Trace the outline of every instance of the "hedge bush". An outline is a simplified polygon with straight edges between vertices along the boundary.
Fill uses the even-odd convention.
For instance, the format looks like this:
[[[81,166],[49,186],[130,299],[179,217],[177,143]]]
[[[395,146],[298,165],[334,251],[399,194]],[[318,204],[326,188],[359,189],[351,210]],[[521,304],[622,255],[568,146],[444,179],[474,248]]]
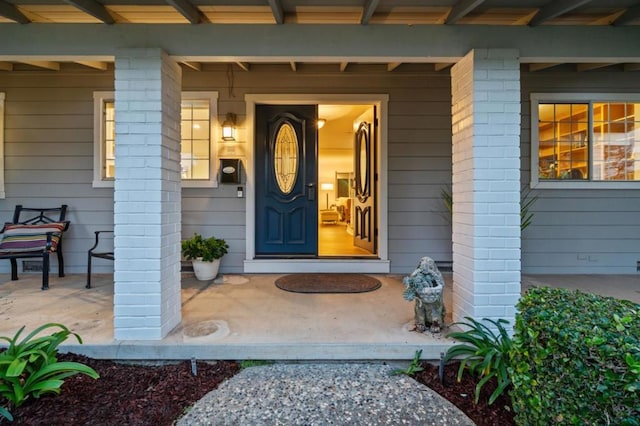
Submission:
[[[516,317],[514,341],[510,357],[510,373],[513,386],[511,396],[517,423],[521,425],[573,424],[588,425],[640,425],[640,305],[626,301],[563,289],[533,288],[522,297],[518,305],[519,313]]]

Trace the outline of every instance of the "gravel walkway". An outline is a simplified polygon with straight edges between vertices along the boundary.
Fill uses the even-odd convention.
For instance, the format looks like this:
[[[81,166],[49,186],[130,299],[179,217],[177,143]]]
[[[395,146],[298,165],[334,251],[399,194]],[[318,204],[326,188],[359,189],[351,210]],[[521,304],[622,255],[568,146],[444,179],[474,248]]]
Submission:
[[[425,386],[403,375],[391,375],[392,367],[380,364],[274,364],[245,369],[202,398],[177,424],[182,425],[407,425],[474,425],[472,421],[453,405]]]

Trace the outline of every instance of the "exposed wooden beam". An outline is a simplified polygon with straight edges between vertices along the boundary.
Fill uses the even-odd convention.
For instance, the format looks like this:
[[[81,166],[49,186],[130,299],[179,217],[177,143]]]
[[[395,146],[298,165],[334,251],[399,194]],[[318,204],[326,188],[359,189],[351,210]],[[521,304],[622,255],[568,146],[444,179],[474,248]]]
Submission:
[[[610,25],[625,12],[624,10],[621,10],[614,12],[598,18],[588,23],[588,25]]]
[[[291,62],[289,63],[292,71],[296,72],[297,70],[297,63],[295,62]]]
[[[268,3],[271,8],[276,24],[280,24],[279,25],[284,23],[284,11],[280,0],[268,0]]]
[[[364,5],[363,8],[363,12],[361,17],[360,22],[363,25],[367,25],[375,12],[376,9],[379,3],[379,0],[366,0]]]
[[[577,71],[580,72],[584,72],[593,70],[614,65],[613,63],[579,63],[581,64],[577,64]]]
[[[75,61],[76,63],[92,68],[103,71],[107,70],[108,66],[109,65],[105,62],[97,61]]]
[[[114,24],[115,20],[109,13],[105,7],[100,3],[94,0],[63,0],[67,3],[73,6],[98,19],[106,24]]]
[[[184,64],[183,65],[191,69],[196,71],[200,71],[202,70],[202,66],[201,63],[197,62],[194,62],[184,61],[180,63]]]
[[[613,25],[617,26],[626,25],[635,20],[640,18],[640,5],[636,5],[627,9],[624,13],[613,22]]]
[[[346,69],[348,65],[348,62],[343,62],[341,63],[340,64],[340,72],[344,72]]]
[[[250,68],[250,64],[242,62],[236,62],[237,65],[243,70],[248,72]]]
[[[202,15],[197,7],[192,4],[189,0],[164,0],[173,7],[184,17],[192,24],[198,24],[202,22]]]
[[[9,62],[0,62],[0,70],[3,71],[12,71],[13,69],[13,64]]]
[[[549,2],[543,7],[542,7],[529,23],[530,26],[536,26],[557,17],[567,13],[594,0],[554,0]]]
[[[401,62],[395,62],[393,63],[388,63],[387,66],[387,71],[390,72],[394,70],[399,66],[401,65]]]
[[[24,61],[19,61],[25,64],[37,67],[51,70],[58,71],[60,70],[60,65],[58,62],[46,61],[30,61],[22,60]]]
[[[561,64],[559,63],[530,63],[528,67],[530,72],[534,72],[539,71],[550,68]]]
[[[630,63],[624,65],[624,71],[640,71],[640,63]]]
[[[453,65],[455,65],[452,63],[435,63],[434,66],[434,70],[437,72],[443,70],[452,66]]]
[[[486,0],[459,0],[452,8],[449,14],[445,23],[448,24],[454,24],[469,13],[482,4]]]
[[[21,24],[26,24],[31,22],[29,18],[24,15],[15,5],[7,2],[3,0],[0,0],[0,16],[7,18]]]

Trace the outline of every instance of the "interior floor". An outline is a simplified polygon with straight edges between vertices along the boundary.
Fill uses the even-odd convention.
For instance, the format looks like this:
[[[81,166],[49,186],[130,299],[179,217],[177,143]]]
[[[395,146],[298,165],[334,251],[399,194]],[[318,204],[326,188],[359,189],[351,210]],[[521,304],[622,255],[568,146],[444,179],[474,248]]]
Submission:
[[[324,223],[320,222],[318,229],[318,252],[319,256],[365,256],[369,257],[373,256],[369,251],[353,245],[353,235],[347,234],[347,227],[345,223]]]

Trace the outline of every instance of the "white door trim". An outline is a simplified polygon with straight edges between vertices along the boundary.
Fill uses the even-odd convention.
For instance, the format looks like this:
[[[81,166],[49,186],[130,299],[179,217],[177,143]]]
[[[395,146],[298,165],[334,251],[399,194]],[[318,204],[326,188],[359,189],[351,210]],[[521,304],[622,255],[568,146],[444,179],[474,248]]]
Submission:
[[[245,169],[246,175],[246,255],[243,268],[245,273],[278,273],[301,272],[340,272],[389,273],[390,264],[388,257],[388,233],[387,142],[388,94],[245,94],[247,139]],[[303,260],[275,259],[255,259],[255,182],[254,151],[255,105],[260,104],[323,104],[339,104],[370,103],[377,106],[379,123],[378,130],[378,171],[378,259],[343,259],[307,259]]]

